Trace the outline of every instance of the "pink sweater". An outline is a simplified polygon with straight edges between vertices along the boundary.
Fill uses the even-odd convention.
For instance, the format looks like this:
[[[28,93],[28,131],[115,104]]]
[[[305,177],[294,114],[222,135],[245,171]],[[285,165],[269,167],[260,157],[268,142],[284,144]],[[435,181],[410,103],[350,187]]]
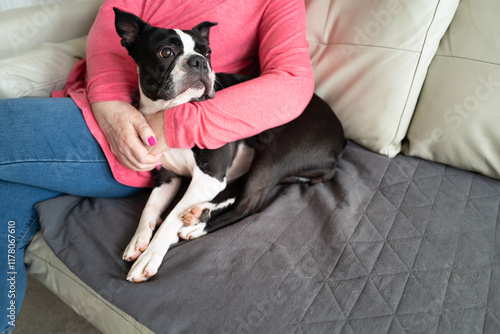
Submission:
[[[113,6],[133,13],[153,25],[169,28],[190,29],[203,21],[219,22],[210,32],[213,69],[218,72],[249,74],[262,73],[259,77],[248,82],[218,92],[214,99],[198,103],[188,103],[168,110],[165,114],[165,138],[170,148],[190,148],[195,145],[201,148],[217,148],[228,142],[254,135],[264,130],[289,122],[301,113],[312,96],[314,83],[305,34],[305,8],[303,0],[253,0],[249,1],[233,0],[105,0],[89,34],[87,45],[87,59],[79,62],[71,73],[64,91],[54,92],[53,97],[71,96],[77,105],[81,108],[88,127],[101,146],[109,162],[113,174],[117,181],[130,186],[145,187],[152,185],[151,173],[133,171],[121,165],[112,153],[107,142],[94,117],[90,103],[101,101],[121,101],[132,102],[131,92],[138,86],[136,64],[120,44],[120,39],[115,30]]]

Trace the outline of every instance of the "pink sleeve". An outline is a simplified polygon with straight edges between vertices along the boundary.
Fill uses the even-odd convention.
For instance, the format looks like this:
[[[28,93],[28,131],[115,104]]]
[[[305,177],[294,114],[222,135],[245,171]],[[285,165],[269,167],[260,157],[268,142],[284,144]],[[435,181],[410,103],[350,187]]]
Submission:
[[[121,9],[132,12],[137,15],[141,14],[136,6],[137,1],[117,0],[104,2],[89,33],[87,44],[87,68],[88,98],[90,103],[102,101],[119,101],[132,102],[132,94],[137,85],[137,76],[136,66],[133,60],[128,54],[125,48],[122,47],[114,26],[115,16],[112,6],[115,6]]]
[[[165,135],[168,145],[173,148],[190,148],[195,145],[201,148],[218,148],[226,143],[257,134],[265,130],[288,122],[300,115],[313,94],[314,82],[305,33],[305,6],[303,0],[271,0],[260,21],[258,34],[259,40],[259,57],[261,69],[261,76],[245,83],[231,87],[217,93],[214,99],[198,103],[189,103],[165,111]]]

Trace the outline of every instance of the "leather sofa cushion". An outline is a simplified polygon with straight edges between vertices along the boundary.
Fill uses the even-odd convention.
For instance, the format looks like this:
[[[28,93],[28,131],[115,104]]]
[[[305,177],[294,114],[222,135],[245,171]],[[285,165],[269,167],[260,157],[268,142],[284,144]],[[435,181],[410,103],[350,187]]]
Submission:
[[[462,0],[456,15],[442,41],[429,70],[418,105],[407,136],[408,140],[404,150],[407,154],[416,156],[464,169],[478,172],[494,178],[500,178],[500,43],[499,35],[500,23],[497,16],[500,11],[500,2],[493,0],[476,1],[470,0]]]
[[[18,54],[0,59],[0,98],[37,97],[50,97],[52,91],[63,89],[66,83],[69,73],[77,61],[85,57],[86,35],[79,38],[62,43],[45,43],[38,47]]]
[[[348,0],[306,0],[307,12],[307,34],[316,83],[316,92],[330,104],[342,122],[348,138],[376,152],[389,156],[393,156],[400,152],[401,142],[405,136],[429,65],[436,51],[440,41],[451,21],[458,5],[458,0],[441,1],[437,0],[384,0],[378,1]]]

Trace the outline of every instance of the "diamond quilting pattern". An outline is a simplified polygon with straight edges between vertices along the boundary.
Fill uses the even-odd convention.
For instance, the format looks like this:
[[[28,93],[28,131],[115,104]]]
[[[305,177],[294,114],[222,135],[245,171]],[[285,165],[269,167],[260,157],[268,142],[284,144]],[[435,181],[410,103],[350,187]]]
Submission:
[[[344,248],[329,281],[331,304],[335,305],[331,320],[336,320],[335,332],[344,333],[354,332],[387,333],[458,333],[491,332],[500,330],[500,294],[496,289],[500,284],[491,280],[499,276],[498,262],[499,248],[496,232],[499,227],[500,183],[480,175],[463,172],[435,163],[409,157],[397,157],[389,161],[378,185],[372,184],[372,194]],[[323,300],[317,305],[311,305],[310,312],[320,304],[330,304]],[[342,310],[343,319],[339,318],[337,306]],[[301,322],[314,321],[309,315]],[[321,313],[323,323],[329,317]],[[323,288],[323,299],[329,296]],[[338,320],[345,322],[340,327]]]

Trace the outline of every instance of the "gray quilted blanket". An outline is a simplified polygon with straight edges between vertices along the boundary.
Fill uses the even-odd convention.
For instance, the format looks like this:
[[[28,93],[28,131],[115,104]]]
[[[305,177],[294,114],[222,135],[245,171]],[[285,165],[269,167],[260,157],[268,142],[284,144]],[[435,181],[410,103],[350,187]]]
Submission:
[[[66,196],[47,201],[38,206],[45,239],[56,255],[81,279],[111,302],[157,333],[487,333],[500,333],[500,237],[499,228],[500,182],[477,174],[461,171],[435,163],[404,156],[388,159],[349,142],[333,181],[312,186],[303,184],[276,187],[266,203],[263,211],[234,225],[197,240],[182,243],[169,251],[157,276],[146,283],[135,284],[124,281],[131,264],[121,261],[121,255],[136,227],[148,194],[125,199],[95,199]]]

